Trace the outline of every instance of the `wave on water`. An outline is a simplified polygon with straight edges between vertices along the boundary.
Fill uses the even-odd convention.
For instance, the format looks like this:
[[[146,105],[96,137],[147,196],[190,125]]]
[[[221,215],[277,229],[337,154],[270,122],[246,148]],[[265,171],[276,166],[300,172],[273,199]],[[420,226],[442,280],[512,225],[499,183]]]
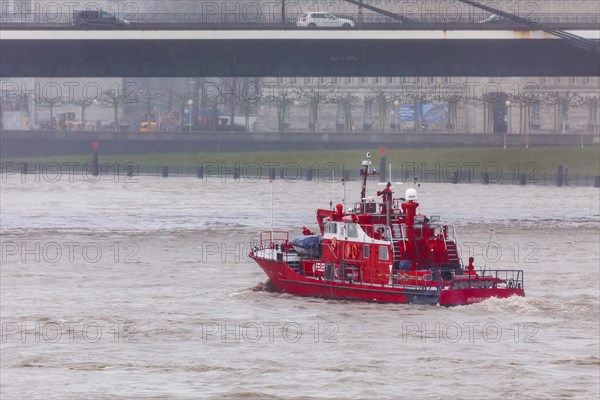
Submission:
[[[514,296],[502,299],[498,298],[491,298],[479,303],[468,306],[472,308],[493,312],[501,312],[503,311],[512,313],[525,315],[541,313],[547,315],[581,313],[588,313],[597,311],[597,299],[593,300],[589,299],[576,302],[565,302],[558,300],[552,299],[528,297]]]
[[[267,282],[260,282],[253,287],[247,289],[254,292],[276,292],[277,290],[274,284],[269,280],[265,281]]]
[[[600,358],[593,356],[583,358],[565,359],[561,359],[550,362],[553,364],[562,365],[566,364],[573,365],[584,366],[588,365],[593,366],[600,366]]]
[[[249,392],[231,392],[233,393],[220,394],[217,396],[209,398],[212,399],[235,399],[258,400],[284,400],[292,400],[291,398],[287,397],[282,397],[271,395],[265,393]],[[293,400],[313,399],[314,398],[308,397],[298,397]]]

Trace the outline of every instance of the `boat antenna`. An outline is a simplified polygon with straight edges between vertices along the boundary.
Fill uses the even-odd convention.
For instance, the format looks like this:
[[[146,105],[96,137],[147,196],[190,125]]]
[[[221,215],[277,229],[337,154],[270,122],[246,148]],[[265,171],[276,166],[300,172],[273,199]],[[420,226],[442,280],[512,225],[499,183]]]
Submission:
[[[346,210],[347,209],[346,204],[346,183],[343,177],[341,180],[343,188],[343,200],[344,210]]]
[[[492,235],[493,229],[490,229],[489,236],[488,245],[487,243],[486,250],[485,261],[483,270],[483,274],[484,274],[486,269],[487,269],[487,262],[489,251],[490,246],[491,242]]]
[[[362,183],[361,194],[360,198],[362,203],[363,200],[366,196],[366,192],[367,180],[369,173],[369,167],[371,164],[371,153],[367,151],[366,156],[366,160],[362,160],[363,172],[363,178]]]
[[[273,239],[273,235],[274,217],[274,199],[273,190],[274,192],[273,183],[273,178],[272,180],[270,176],[269,183],[270,181],[271,206],[271,242]]]
[[[332,189],[330,201],[330,210],[333,210],[333,203],[335,195],[335,169],[332,169]]]
[[[388,173],[389,179],[387,183],[385,182],[381,182],[377,184],[387,186],[389,183],[392,190],[393,188],[394,187],[390,185],[403,185],[403,182],[394,182],[392,178],[392,162],[388,163]]]

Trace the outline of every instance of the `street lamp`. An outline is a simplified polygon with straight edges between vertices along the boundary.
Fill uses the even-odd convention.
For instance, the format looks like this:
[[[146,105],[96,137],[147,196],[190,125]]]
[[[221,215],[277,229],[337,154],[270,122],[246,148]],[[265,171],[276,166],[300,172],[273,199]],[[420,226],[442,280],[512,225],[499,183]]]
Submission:
[[[392,109],[390,112],[391,118],[391,122],[393,121],[395,123],[394,117],[395,115],[395,111]]]
[[[398,108],[399,104],[400,104],[398,100],[395,100],[393,104],[394,104],[395,108],[396,115],[396,119],[395,123],[396,127],[396,133],[398,133],[398,127],[400,114],[400,110]]]
[[[511,102],[508,100],[506,100],[505,104],[507,109],[506,120],[507,124],[506,129],[504,135],[504,149],[508,148],[507,147],[507,136],[510,126],[510,110]]]
[[[187,102],[188,106],[189,126],[189,132],[193,131],[192,130],[192,110],[193,100],[189,99]]]

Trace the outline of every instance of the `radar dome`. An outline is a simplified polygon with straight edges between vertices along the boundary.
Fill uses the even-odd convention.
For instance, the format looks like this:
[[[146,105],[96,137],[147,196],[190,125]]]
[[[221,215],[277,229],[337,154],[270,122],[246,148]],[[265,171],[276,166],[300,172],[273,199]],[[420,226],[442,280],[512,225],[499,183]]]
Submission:
[[[416,201],[417,199],[417,191],[413,188],[409,188],[411,189],[407,189],[405,195],[405,199],[408,201]]]

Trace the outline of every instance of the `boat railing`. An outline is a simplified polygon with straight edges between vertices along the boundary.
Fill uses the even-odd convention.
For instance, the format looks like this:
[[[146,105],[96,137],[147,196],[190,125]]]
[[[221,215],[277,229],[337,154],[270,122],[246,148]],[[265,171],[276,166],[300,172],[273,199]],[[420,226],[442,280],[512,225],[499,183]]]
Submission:
[[[501,269],[491,270],[486,269],[484,270],[476,270],[477,275],[467,275],[463,278],[469,278],[459,281],[455,281],[455,283],[463,282],[457,286],[463,285],[466,288],[489,288],[493,287],[515,289],[524,289],[524,277],[523,270],[499,270]]]
[[[273,248],[280,248],[281,244],[289,242],[289,232],[285,231],[278,230],[260,231],[259,237],[259,241],[256,246],[260,249]]]
[[[353,214],[369,214],[378,216],[385,215],[384,211],[387,206],[385,202],[378,201],[372,200],[366,200],[368,201],[355,202],[353,208],[351,209]],[[399,199],[395,199],[392,205],[392,215],[395,217],[404,217],[405,215],[401,209],[401,202]]]

